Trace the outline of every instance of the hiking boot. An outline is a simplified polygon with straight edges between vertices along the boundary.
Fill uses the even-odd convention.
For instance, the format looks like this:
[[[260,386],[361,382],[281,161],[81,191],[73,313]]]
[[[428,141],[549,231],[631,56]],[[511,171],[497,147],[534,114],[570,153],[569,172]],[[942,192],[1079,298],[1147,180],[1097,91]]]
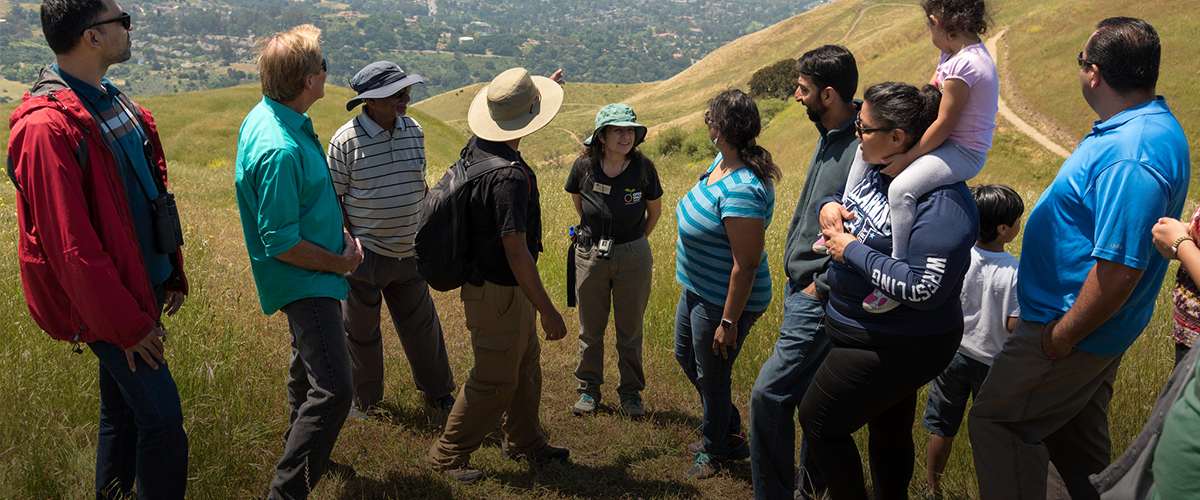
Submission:
[[[646,414],[642,401],[640,397],[631,397],[631,398],[624,400],[621,404],[623,412],[631,417],[635,418],[644,417]]]
[[[598,402],[595,398],[587,394],[582,394],[576,403],[572,406],[572,412],[576,415],[585,415],[594,413]]]
[[[471,468],[466,465],[455,468],[442,470],[441,473],[445,476],[455,480],[464,485],[469,485],[474,483],[483,477],[483,473],[479,470]]]
[[[442,411],[450,411],[453,407],[456,401],[456,400],[452,393],[445,396],[429,401],[430,406],[431,406]]]
[[[719,473],[722,468],[721,462],[715,457],[709,454],[703,452],[695,453],[693,465],[684,472],[685,477],[701,480],[713,477]]]
[[[826,241],[823,235],[817,241],[813,243],[812,248],[813,252],[822,255],[828,255],[829,251],[825,244]]]
[[[900,305],[899,301],[893,300],[887,297],[880,291],[876,289],[862,302],[862,306],[865,311],[870,313],[879,314],[885,313],[894,309]]]
[[[745,438],[745,433],[735,435],[731,435],[729,439],[729,450],[727,458],[733,460],[740,460],[749,458],[750,452],[748,442]],[[688,452],[692,454],[701,453],[707,453],[703,445],[703,440],[691,443],[687,447]]]
[[[517,461],[524,458],[534,462],[548,462],[555,461],[567,463],[570,454],[569,449],[561,447],[557,447],[546,444],[532,452],[511,452],[506,443],[502,443],[501,448],[502,454],[511,460]]]

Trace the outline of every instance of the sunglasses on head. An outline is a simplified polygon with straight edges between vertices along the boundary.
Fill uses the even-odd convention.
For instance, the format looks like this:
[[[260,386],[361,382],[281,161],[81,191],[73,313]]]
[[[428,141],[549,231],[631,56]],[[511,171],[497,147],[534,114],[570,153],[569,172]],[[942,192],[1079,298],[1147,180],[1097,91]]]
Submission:
[[[888,131],[892,129],[888,128],[864,128],[862,125],[861,117],[857,115],[854,124],[855,128],[858,135],[862,136],[870,133],[882,131]]]
[[[112,23],[120,23],[123,28],[128,31],[132,29],[131,15],[126,12],[122,12],[121,14],[113,18],[105,20],[97,21],[89,25],[82,30],[81,29],[80,36],[87,30],[102,25]]]

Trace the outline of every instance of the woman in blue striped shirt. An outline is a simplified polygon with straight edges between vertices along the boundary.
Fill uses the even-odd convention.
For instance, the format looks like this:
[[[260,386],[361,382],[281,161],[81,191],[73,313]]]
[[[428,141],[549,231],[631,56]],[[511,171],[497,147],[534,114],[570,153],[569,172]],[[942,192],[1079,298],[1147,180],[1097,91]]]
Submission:
[[[769,152],[754,143],[762,127],[755,101],[739,90],[727,90],[711,100],[704,119],[710,136],[720,153],[692,189],[681,199],[676,208],[678,227],[676,279],[684,287],[676,313],[675,355],[683,370],[700,394],[703,409],[702,440],[689,446],[695,462],[684,474],[701,480],[719,473],[725,460],[747,458],[750,450],[741,431],[741,416],[731,400],[731,370],[749,329],[767,308],[771,298],[771,282],[765,247],[765,232],[772,219],[774,204],[773,180],[782,177]]]

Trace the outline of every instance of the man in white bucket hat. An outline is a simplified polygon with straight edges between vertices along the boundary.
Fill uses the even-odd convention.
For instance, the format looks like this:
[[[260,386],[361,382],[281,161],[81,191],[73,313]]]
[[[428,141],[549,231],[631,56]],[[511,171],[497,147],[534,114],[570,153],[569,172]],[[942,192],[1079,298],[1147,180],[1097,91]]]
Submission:
[[[539,313],[547,341],[562,339],[566,333],[565,323],[542,285],[535,262],[541,247],[541,216],[536,175],[517,152],[521,139],[548,124],[562,106],[561,69],[549,78],[531,75],[521,67],[502,72],[476,96],[468,112],[468,123],[474,135],[462,153],[470,166],[495,156],[514,162],[512,166],[480,175],[472,191],[467,216],[470,223],[470,245],[479,274],[461,287],[466,324],[472,336],[475,364],[448,417],[444,434],[431,446],[430,457],[436,469],[463,483],[474,483],[483,473],[468,466],[470,457],[503,416],[503,449],[510,458],[524,457],[539,461],[567,461],[570,450],[549,445],[539,423],[541,390],[540,348],[535,321]]]

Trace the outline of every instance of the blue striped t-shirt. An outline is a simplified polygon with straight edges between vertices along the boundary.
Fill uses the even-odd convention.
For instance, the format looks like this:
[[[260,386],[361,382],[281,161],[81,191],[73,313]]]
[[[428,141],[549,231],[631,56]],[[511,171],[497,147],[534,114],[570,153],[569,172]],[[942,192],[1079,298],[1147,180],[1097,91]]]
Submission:
[[[767,228],[771,223],[774,206],[774,192],[763,184],[748,167],[743,167],[710,185],[706,185],[708,176],[723,158],[719,153],[706,173],[699,181],[679,202],[676,208],[678,226],[676,279],[683,287],[715,305],[723,306],[727,296],[734,262],[729,240],[723,222],[725,217],[739,217],[763,219]],[[764,252],[744,311],[759,312],[766,310],[772,297],[770,272],[766,252]]]

